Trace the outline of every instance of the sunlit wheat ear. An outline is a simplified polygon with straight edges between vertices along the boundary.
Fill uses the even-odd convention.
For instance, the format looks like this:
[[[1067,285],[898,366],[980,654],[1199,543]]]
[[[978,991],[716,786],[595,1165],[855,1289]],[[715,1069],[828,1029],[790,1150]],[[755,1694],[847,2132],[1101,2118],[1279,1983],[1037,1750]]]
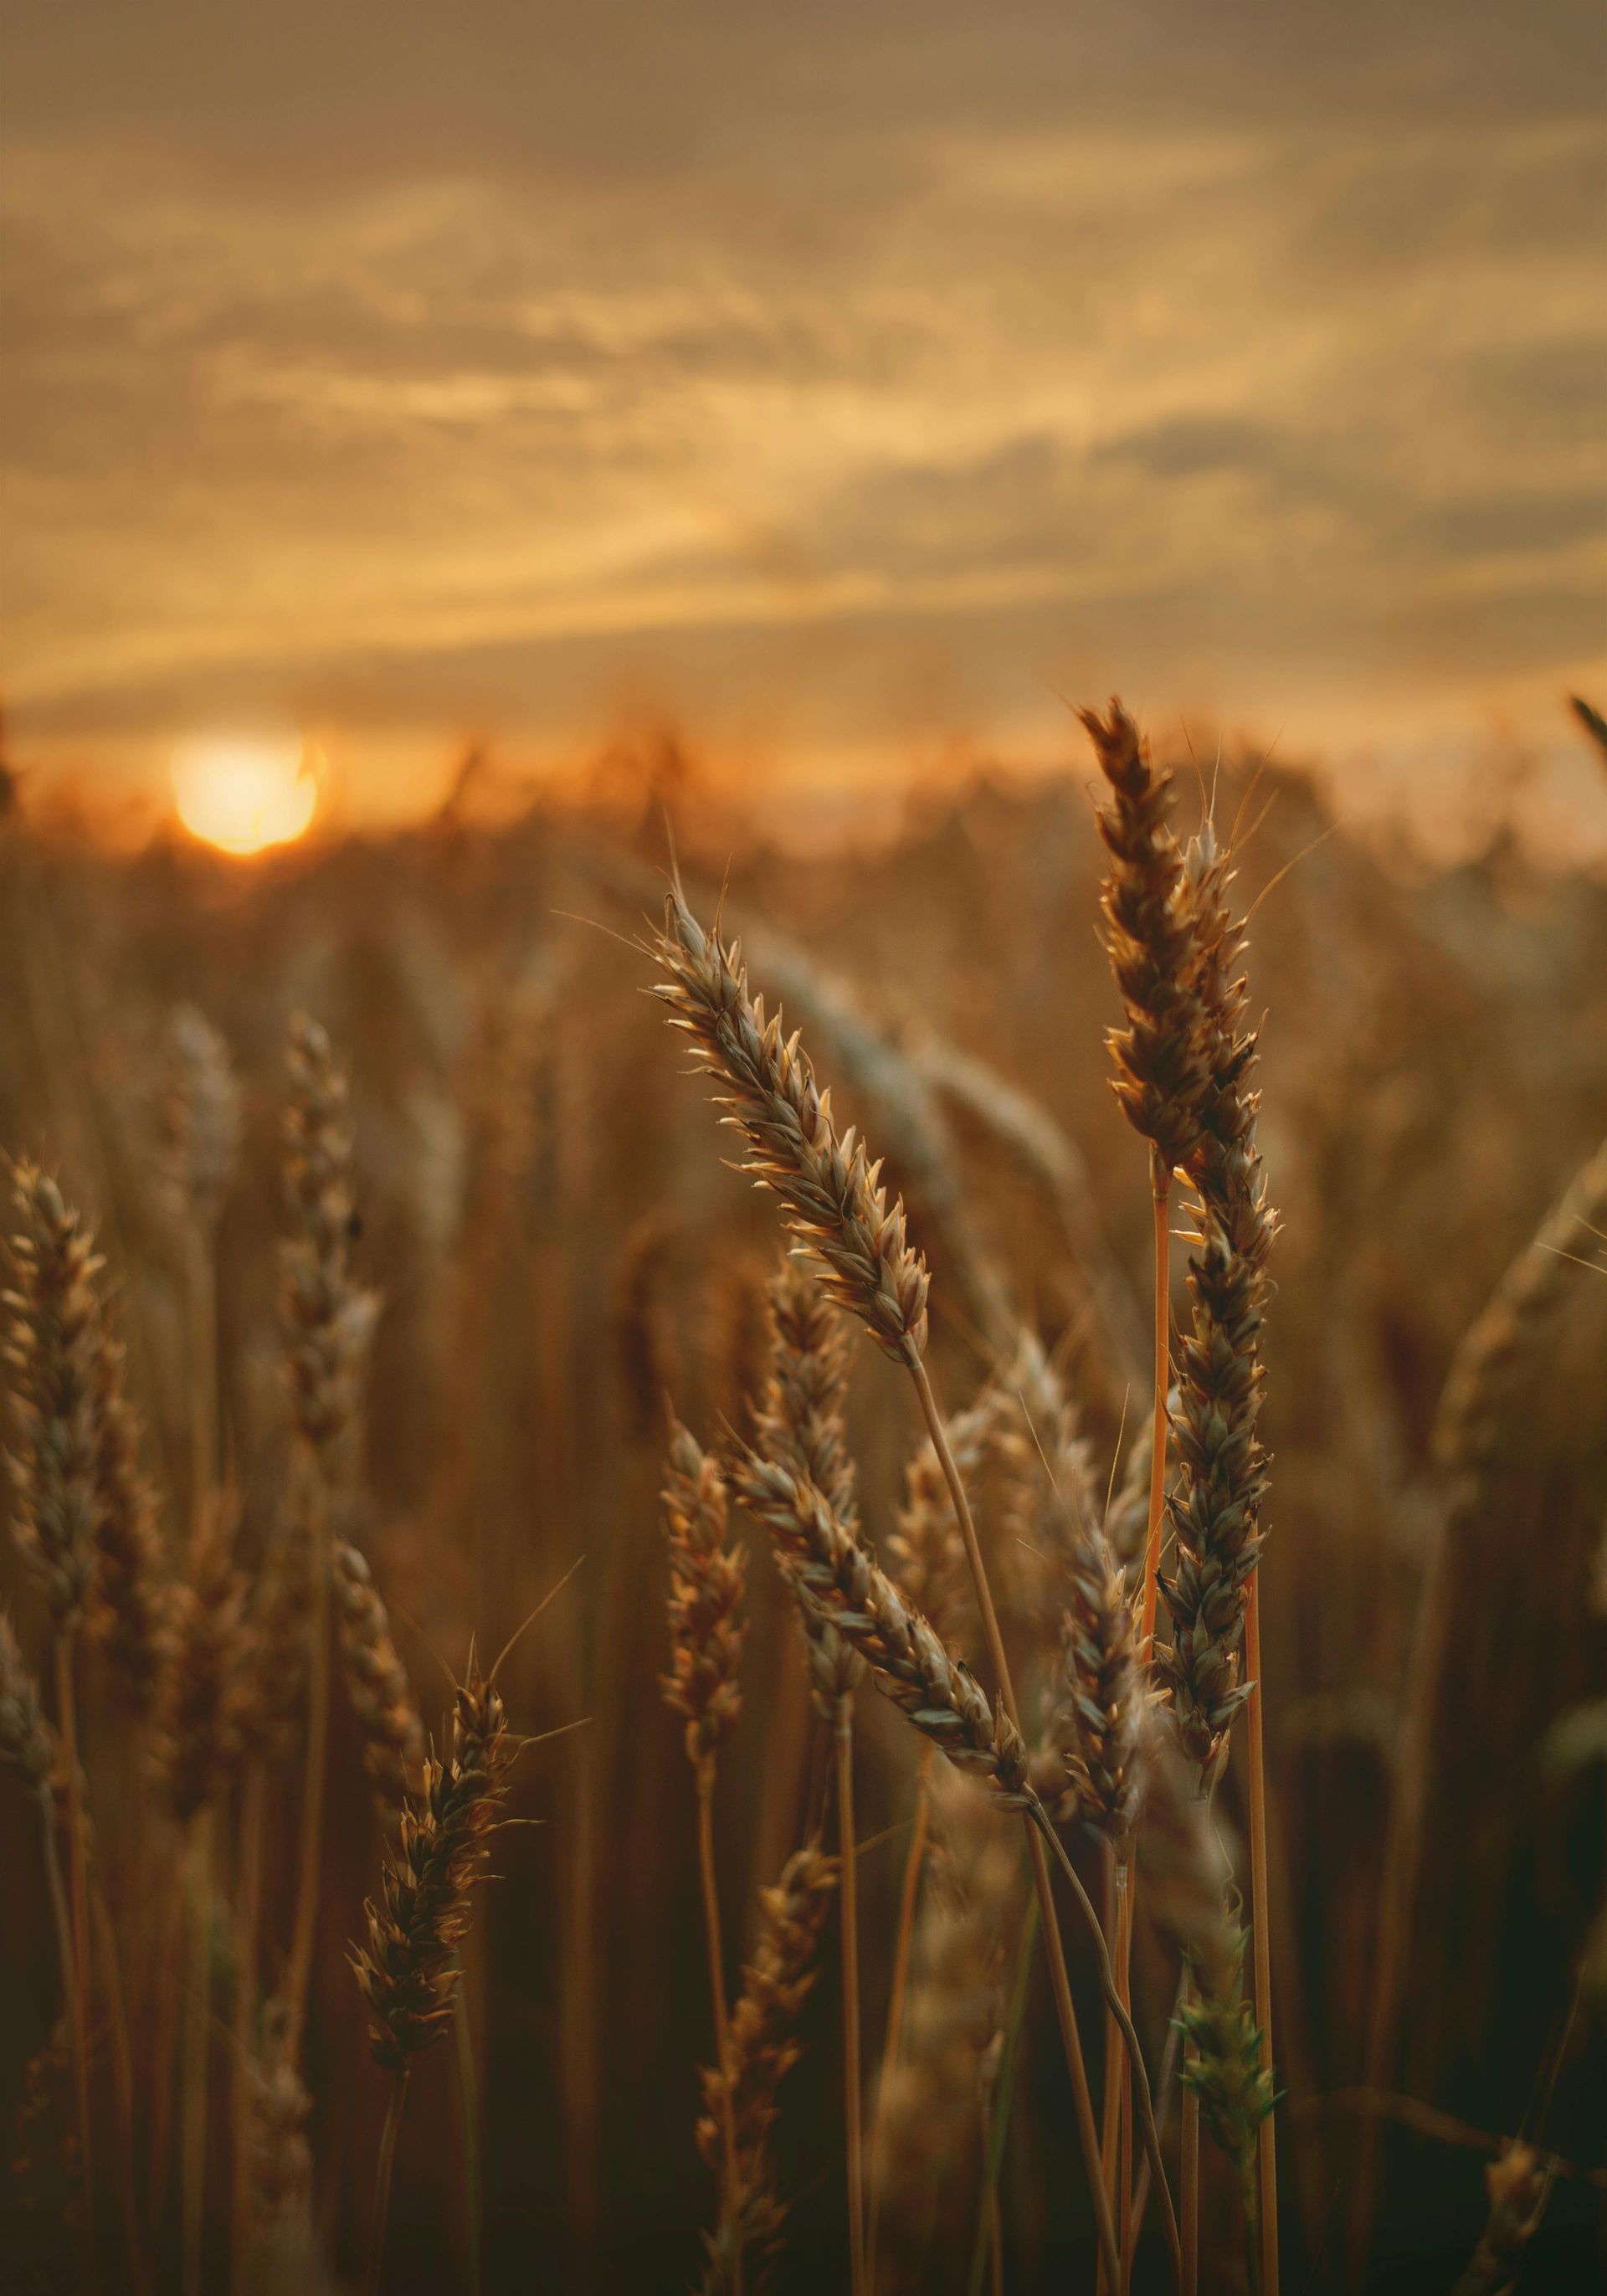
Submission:
[[[13,1490],[12,1529],[20,1551],[47,1603],[58,1632],[77,1623],[94,1578],[97,1562],[97,1383],[103,1342],[94,1281],[102,1265],[88,1234],[51,1177],[25,1160],[12,1170],[15,1227],[11,1245],[12,1283],[4,1298],[9,1315],[4,1352],[12,1374],[12,1435],[7,1459]]]
[[[376,1589],[365,1558],[350,1541],[336,1539],[332,1554],[335,1609],[348,1694],[357,1727],[362,1759],[383,1822],[390,1822],[422,1781],[425,1743],[422,1722],[405,1669],[396,1651],[384,1604]]]
[[[672,1669],[662,1683],[668,1703],[685,1718],[687,1756],[697,1766],[711,1757],[736,1718],[741,1705],[740,1661],[746,1628],[738,1617],[745,1575],[745,1556],[740,1547],[727,1543],[728,1505],[725,1480],[717,1463],[703,1452],[687,1429],[672,1421],[662,1496],[670,1576],[668,1604]]]
[[[781,1199],[788,1227],[820,1261],[822,1280],[835,1301],[860,1319],[890,1357],[912,1365],[920,1363],[926,1340],[928,1276],[924,1259],[907,1243],[904,1207],[880,1185],[879,1169],[851,1129],[840,1135],[797,1035],[784,1037],[780,1014],[767,1019],[762,998],[750,997],[740,947],[700,925],[677,885],[666,898],[665,927],[648,946],[665,973],[655,990],[693,1044],[697,1059],[727,1087],[717,1098],[750,1149],[745,1168]]]
[[[426,1757],[422,1789],[401,1809],[398,1843],[385,1857],[379,1899],[366,1905],[367,1944],[351,1948],[348,1957],[370,2013],[369,2041],[376,2064],[393,2073],[406,2073],[416,2055],[441,2038],[449,2021],[458,1977],[457,1951],[469,1931],[473,1886],[483,1877],[488,1854],[486,1837],[503,1817],[508,1775],[517,1749],[509,1738],[503,1700],[471,1660],[467,1677],[456,1686],[451,1743],[446,1760]]]
[[[323,1028],[302,1018],[292,1023],[288,1059],[290,1089],[284,1118],[284,1177],[291,1232],[279,1247],[281,1330],[292,1414],[299,1434],[322,1460],[337,1465],[354,1430],[360,1384],[379,1303],[355,1277],[350,1255],[356,1220],[347,1080]]]
[[[1071,1601],[1063,1619],[1062,1648],[1063,1699],[1057,1716],[1072,1808],[1082,1821],[1118,1845],[1127,1841],[1137,1814],[1144,1782],[1142,1755],[1147,1698],[1137,1652],[1137,1628],[1122,1573],[1099,1534],[1091,1530],[1073,1562]]]
[[[235,1507],[226,1495],[212,1505],[203,1534],[172,1591],[165,1668],[156,1712],[160,1773],[171,1809],[182,1823],[213,1805],[232,1781],[242,1758],[241,1702],[245,1673],[246,1631],[243,1581],[233,1558]]]
[[[135,1712],[147,1712],[154,1701],[165,1662],[171,1624],[170,1573],[153,1485],[143,1469],[140,1454],[141,1423],[125,1391],[125,1349],[103,1332],[95,1365],[95,1454],[97,1569],[88,1613],[93,1632],[107,1651],[124,1696]]]
[[[708,2241],[703,2296],[729,2296],[739,2284],[750,2291],[763,2287],[766,2268],[780,2246],[786,2210],[776,2187],[770,2143],[781,2082],[802,2053],[796,2033],[804,2003],[816,1979],[816,1954],[839,1879],[837,1861],[810,1845],[791,1856],[777,1885],[764,1891],[762,1930],[730,2021],[728,2073],[705,2069],[701,2075],[705,2112],[697,2130],[699,2146],[711,2169],[720,2167],[727,2105],[735,2132],[739,2177],[734,2209],[727,2201]]]
[[[1154,1147],[1168,1173],[1185,1165],[1195,1144],[1206,1079],[1201,1062],[1193,983],[1195,947],[1181,854],[1169,824],[1171,775],[1155,764],[1132,720],[1114,699],[1107,719],[1088,709],[1080,713],[1109,791],[1109,800],[1096,814],[1097,829],[1111,857],[1101,898],[1113,973],[1126,1006],[1127,1027],[1109,1034],[1116,1094],[1130,1122]]]
[[[821,1492],[788,1464],[749,1451],[737,1458],[733,1486],[751,1513],[767,1527],[807,1592],[866,1659],[876,1686],[954,1763],[989,1784],[1004,1808],[1025,1808],[1031,1803],[1024,1742],[1001,1704],[992,1708],[972,1674],[834,1515]]]
[[[187,1211],[203,1233],[215,1229],[234,1177],[241,1130],[240,1094],[225,1040],[217,1028],[195,1006],[184,1004],[174,1011],[168,1026],[168,1077],[162,1104],[163,1148],[169,1177]]]
[[[1515,2140],[1505,2144],[1499,2157],[1487,2165],[1484,2173],[1488,2204],[1485,2227],[1467,2267],[1456,2283],[1453,2296],[1511,2296],[1546,2208],[1553,2179],[1553,2165],[1529,2145]]]
[[[1260,1514],[1267,1487],[1267,1458],[1258,1432],[1263,1390],[1262,1332],[1270,1292],[1267,1265],[1278,1223],[1267,1200],[1257,1142],[1256,1037],[1247,1021],[1245,982],[1235,972],[1244,941],[1229,907],[1230,876],[1208,832],[1189,849],[1188,866],[1201,949],[1201,1045],[1209,1082],[1199,1138],[1187,1171],[1195,1192],[1193,1246],[1188,1262],[1192,1316],[1181,1346],[1174,1432],[1179,1471],[1168,1509],[1177,1545],[1174,1571],[1162,1588],[1175,1634],[1164,1663],[1184,1740],[1208,1778],[1221,1768],[1234,1716],[1249,1694],[1242,1659],[1243,1619],[1262,1541]]]
[[[846,1354],[839,1316],[808,1265],[788,1258],[769,1285],[770,1372],[756,1417],[755,1439],[758,1449],[785,1460],[820,1488],[844,1529],[858,1538],[858,1515],[854,1464],[848,1452],[843,1411],[847,1383]],[[795,1604],[816,1710],[827,1721],[835,1720],[839,1700],[849,1696],[865,1677],[865,1664],[850,1639],[840,1632],[826,1608],[814,1599],[789,1558],[778,1552],[783,1575]]]

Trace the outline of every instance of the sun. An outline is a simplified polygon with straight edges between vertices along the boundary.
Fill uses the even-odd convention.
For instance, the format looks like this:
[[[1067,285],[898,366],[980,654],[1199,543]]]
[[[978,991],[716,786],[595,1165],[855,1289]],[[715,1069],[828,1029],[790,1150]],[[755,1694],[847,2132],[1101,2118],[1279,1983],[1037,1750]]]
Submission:
[[[177,811],[186,829],[198,839],[234,856],[250,856],[297,840],[308,829],[316,808],[318,791],[316,750],[294,736],[281,738],[208,736],[185,743],[174,758],[172,775]]]

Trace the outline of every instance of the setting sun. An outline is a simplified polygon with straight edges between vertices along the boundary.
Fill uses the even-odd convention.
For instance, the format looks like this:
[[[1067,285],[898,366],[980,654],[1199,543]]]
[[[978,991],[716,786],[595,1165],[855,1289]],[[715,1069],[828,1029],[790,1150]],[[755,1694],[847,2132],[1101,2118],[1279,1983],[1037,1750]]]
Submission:
[[[294,737],[278,740],[207,739],[188,743],[174,759],[173,779],[177,811],[185,827],[200,840],[236,856],[246,856],[297,840],[309,827],[318,801],[315,751]]]

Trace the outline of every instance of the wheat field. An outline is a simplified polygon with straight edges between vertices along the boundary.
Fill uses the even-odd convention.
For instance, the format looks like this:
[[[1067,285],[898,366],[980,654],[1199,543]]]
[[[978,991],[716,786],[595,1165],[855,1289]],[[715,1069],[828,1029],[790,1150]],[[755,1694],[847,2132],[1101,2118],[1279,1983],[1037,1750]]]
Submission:
[[[1607,885],[1536,865],[1510,838],[1449,873],[1338,823],[1293,767],[1163,756],[1115,705],[1069,730],[1063,774],[913,802],[896,837],[802,853],[759,834],[682,758],[613,762],[594,789],[492,824],[460,803],[408,832],[314,841],[243,866],[173,833],[129,857],[14,803],[0,828],[8,1515],[0,1572],[0,2095],[11,2167],[0,2285],[138,2292],[872,2291],[1585,2289],[1607,2250]]]

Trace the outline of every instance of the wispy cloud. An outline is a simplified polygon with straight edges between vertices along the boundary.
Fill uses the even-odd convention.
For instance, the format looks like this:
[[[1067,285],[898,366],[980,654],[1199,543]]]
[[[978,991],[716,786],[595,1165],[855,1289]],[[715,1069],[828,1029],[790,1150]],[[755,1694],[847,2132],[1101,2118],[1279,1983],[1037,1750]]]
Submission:
[[[327,31],[290,12],[291,66],[225,42],[119,94],[113,56],[74,90],[48,35],[30,49],[8,141],[7,684],[25,737],[94,747],[266,696],[364,726],[400,710],[449,734],[471,717],[538,740],[595,723],[622,688],[654,693],[716,730],[759,717],[810,742],[1048,722],[1057,686],[1141,685],[1156,706],[1193,701],[1351,738],[1365,722],[1476,731],[1494,710],[1534,714],[1599,659],[1607,583],[1600,130],[1499,9],[1433,12],[1463,39],[1451,78],[1383,11],[1389,71],[1280,33],[1204,54],[1194,11],[1167,3],[1122,13],[1093,70],[1047,12],[990,45],[947,6],[898,45],[849,17],[810,43],[730,19],[730,49],[666,50],[656,12],[624,10],[615,78],[562,49],[562,119],[549,87],[521,132],[505,83],[530,84],[513,17],[493,9],[472,68],[461,53],[367,91],[329,68]],[[1559,4],[1556,35],[1586,64],[1595,32]],[[285,127],[276,158],[260,108]]]

